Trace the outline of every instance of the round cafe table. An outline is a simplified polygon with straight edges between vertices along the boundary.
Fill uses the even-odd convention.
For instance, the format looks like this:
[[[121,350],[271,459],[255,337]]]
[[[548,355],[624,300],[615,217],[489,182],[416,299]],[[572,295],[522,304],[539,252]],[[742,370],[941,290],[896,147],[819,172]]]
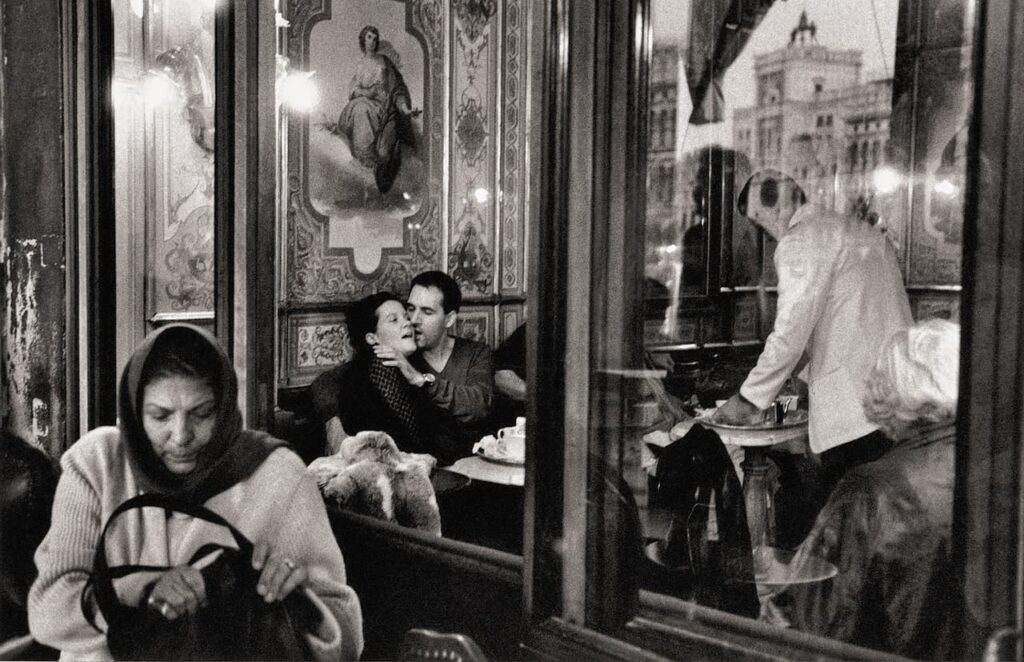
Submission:
[[[462,458],[446,469],[467,476],[473,480],[520,487],[524,485],[525,473],[524,464],[499,463],[476,455]]]

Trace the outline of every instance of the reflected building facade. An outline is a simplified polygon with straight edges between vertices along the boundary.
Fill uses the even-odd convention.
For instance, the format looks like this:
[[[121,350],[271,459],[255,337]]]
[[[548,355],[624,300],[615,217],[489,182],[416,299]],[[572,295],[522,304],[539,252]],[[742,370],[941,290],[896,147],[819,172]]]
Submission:
[[[733,114],[733,146],[749,156],[755,168],[776,168],[794,177],[813,200],[826,206],[865,215],[870,201],[871,177],[875,170],[888,162],[892,87],[892,79],[888,77],[862,81],[862,52],[854,49],[832,49],[817,43],[815,26],[804,13],[785,47],[755,56],[754,77],[757,93],[754,106],[735,110]]]

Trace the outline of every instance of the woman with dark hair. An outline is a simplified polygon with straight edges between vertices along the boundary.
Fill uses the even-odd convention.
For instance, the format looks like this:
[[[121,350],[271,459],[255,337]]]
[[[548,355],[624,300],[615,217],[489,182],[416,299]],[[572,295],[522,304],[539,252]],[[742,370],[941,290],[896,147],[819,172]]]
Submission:
[[[383,194],[391,189],[401,163],[401,145],[414,146],[415,140],[410,118],[418,115],[421,111],[412,109],[410,93],[398,68],[391,58],[379,52],[381,41],[379,30],[367,24],[359,33],[359,43],[363,56],[356,65],[356,70],[352,80],[349,99],[338,120],[338,130],[347,140],[351,151],[356,160],[373,172],[378,191]]]
[[[142,493],[164,495],[203,506],[224,518],[254,544],[253,566],[260,574],[256,591],[268,602],[280,601],[299,588],[321,614],[320,623],[302,634],[311,653],[318,660],[356,659],[363,648],[359,599],[346,583],[345,566],[316,484],[299,458],[282,442],[266,434],[243,429],[237,402],[238,381],[230,360],[211,335],[194,327],[176,323],[150,334],[136,350],[123,372],[119,389],[119,427],[97,427],[65,452],[53,507],[52,525],[34,557],[40,573],[29,595],[29,621],[32,634],[39,641],[62,650],[61,659],[110,659],[107,638],[87,620],[82,608],[96,602],[89,591],[80,607],[104,524],[122,503]],[[208,542],[235,547],[228,530],[201,519],[148,507],[117,517],[105,535],[109,566],[142,564],[170,568],[124,578],[115,586],[121,603],[150,609],[170,621],[198,612],[208,595],[202,573],[188,562]]]
[[[392,362],[378,357],[374,347],[388,347],[407,358],[416,351],[414,330],[403,302],[391,292],[379,292],[357,301],[346,313],[346,324],[355,355],[340,379],[338,395],[338,415],[346,434],[353,434],[366,430],[383,431],[390,435],[402,451],[432,454],[443,467],[470,453],[468,449],[451,431],[454,421],[448,420],[447,414],[432,403],[423,391],[409,384]]]

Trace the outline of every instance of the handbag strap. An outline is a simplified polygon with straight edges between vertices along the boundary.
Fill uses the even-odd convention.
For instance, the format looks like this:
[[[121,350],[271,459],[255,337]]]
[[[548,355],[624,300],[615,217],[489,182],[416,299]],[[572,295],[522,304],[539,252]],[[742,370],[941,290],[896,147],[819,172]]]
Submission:
[[[120,603],[113,586],[113,580],[138,572],[147,572],[168,570],[171,566],[125,565],[109,568],[106,555],[106,536],[114,521],[122,514],[130,510],[152,507],[185,514],[227,528],[231,534],[241,554],[250,558],[253,552],[253,545],[244,535],[225,519],[205,506],[167,495],[155,493],[145,493],[131,498],[120,505],[111,513],[100,536],[94,557],[93,572],[90,580],[93,592],[100,610],[109,621],[125,607]],[[87,603],[85,590],[83,590],[82,605],[87,619],[96,627],[91,614],[86,608]]]

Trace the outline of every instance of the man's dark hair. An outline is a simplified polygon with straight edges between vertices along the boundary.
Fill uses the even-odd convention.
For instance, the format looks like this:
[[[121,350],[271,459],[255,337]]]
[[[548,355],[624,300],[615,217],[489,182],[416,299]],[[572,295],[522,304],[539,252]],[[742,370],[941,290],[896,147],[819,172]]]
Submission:
[[[779,201],[779,188],[781,180],[788,180],[791,184],[791,201],[794,206],[798,206],[807,203],[806,194],[795,180],[783,174],[772,171],[774,173],[759,180],[759,192],[760,204],[764,207],[776,207]],[[741,215],[747,216],[749,190],[752,183],[764,171],[760,171],[751,176],[744,185],[737,200],[737,209]]]
[[[366,334],[376,331],[378,319],[377,310],[382,304],[388,301],[396,301],[404,307],[405,303],[393,293],[386,291],[382,291],[370,295],[353,303],[345,313],[345,322],[349,337],[349,341],[356,355],[370,351],[370,347],[365,338]]]
[[[462,296],[460,288],[456,281],[449,275],[441,271],[434,270],[423,272],[414,277],[410,286],[410,290],[417,285],[427,288],[434,287],[441,291],[443,309],[446,314],[453,311],[459,312]]]

